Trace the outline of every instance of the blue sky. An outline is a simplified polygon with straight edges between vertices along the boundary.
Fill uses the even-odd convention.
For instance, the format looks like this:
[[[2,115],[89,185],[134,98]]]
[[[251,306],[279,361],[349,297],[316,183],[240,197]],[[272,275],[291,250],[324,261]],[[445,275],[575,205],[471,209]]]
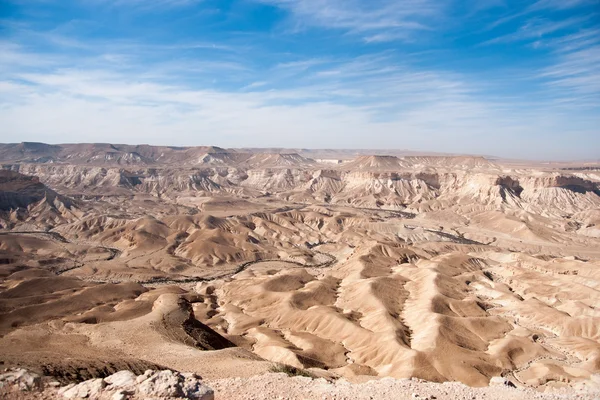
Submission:
[[[40,141],[52,143],[85,142],[140,143],[176,145],[214,145],[229,147],[373,148],[485,154],[516,158],[567,160],[600,158],[600,0],[549,0],[527,1],[499,0],[128,0],[4,0],[0,4],[0,142]]]

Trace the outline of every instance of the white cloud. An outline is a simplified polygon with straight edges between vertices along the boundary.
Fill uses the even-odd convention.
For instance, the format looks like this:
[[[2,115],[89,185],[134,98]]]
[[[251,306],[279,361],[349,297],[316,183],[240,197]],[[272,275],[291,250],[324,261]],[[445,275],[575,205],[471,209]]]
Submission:
[[[11,142],[30,140],[53,142],[119,142],[182,145],[212,144],[228,147],[293,147],[406,148],[455,152],[482,152],[517,157],[531,154],[526,148],[516,148],[510,143],[523,143],[522,135],[526,132],[528,138],[565,124],[559,119],[538,123],[536,128],[531,127],[530,121],[543,115],[514,113],[514,108],[505,111],[506,104],[496,104],[478,99],[474,90],[457,76],[428,71],[415,71],[405,67],[386,70],[384,55],[371,59],[363,59],[337,64],[340,80],[336,82],[319,81],[316,75],[313,87],[307,82],[297,88],[261,90],[261,84],[254,85],[252,91],[217,91],[140,78],[122,71],[69,69],[61,68],[46,72],[24,73],[14,70],[12,81],[0,81],[0,123],[4,128],[0,135],[0,141]],[[563,147],[563,158],[578,155],[581,149]],[[574,135],[586,132],[584,128],[572,130]]]
[[[536,39],[540,40],[546,36],[557,32],[579,27],[581,23],[591,18],[589,17],[576,17],[554,21],[537,17],[529,19],[520,27],[518,31],[491,39],[480,44],[487,45],[499,43],[506,43],[516,41],[523,41]]]
[[[595,98],[596,102],[600,102],[600,45],[595,45],[590,47],[582,48],[567,52],[563,51],[559,54],[558,62],[544,70],[541,76],[550,79],[550,84],[553,85],[563,87],[578,93],[588,94]]]
[[[363,36],[365,41],[370,42],[404,39],[411,37],[412,33],[434,28],[428,24],[443,16],[444,2],[432,0],[410,0],[404,1],[386,0],[255,0],[287,9],[292,15],[294,24],[296,29],[307,26],[341,29]]]
[[[530,11],[546,9],[562,10],[581,6],[597,4],[597,0],[539,0],[533,4],[529,8]]]
[[[95,142],[122,142],[179,145],[213,144],[228,147],[324,147],[401,148],[454,152],[475,152],[517,157],[555,158],[592,157],[600,144],[596,126],[600,125],[598,114],[580,112],[581,105],[591,108],[598,92],[598,49],[594,45],[594,29],[551,38],[542,43],[553,51],[554,63],[527,79],[542,80],[548,85],[543,98],[537,88],[510,92],[511,98],[481,76],[458,74],[439,67],[417,67],[418,60],[401,58],[393,51],[342,58],[332,53],[303,57],[297,53],[273,54],[251,40],[252,52],[222,43],[193,42],[162,45],[136,41],[94,42],[63,41],[57,32],[47,38],[42,31],[31,41],[39,46],[17,45],[18,40],[0,42],[0,141]],[[373,3],[355,0],[262,0],[289,9],[298,24],[341,29],[369,43],[412,39],[415,33],[432,28],[433,21],[443,19],[442,3],[431,0],[392,1],[380,0]],[[534,39],[564,27],[536,22],[519,34]],[[47,39],[55,47],[53,52],[38,44]],[[216,78],[227,84],[212,84]]]

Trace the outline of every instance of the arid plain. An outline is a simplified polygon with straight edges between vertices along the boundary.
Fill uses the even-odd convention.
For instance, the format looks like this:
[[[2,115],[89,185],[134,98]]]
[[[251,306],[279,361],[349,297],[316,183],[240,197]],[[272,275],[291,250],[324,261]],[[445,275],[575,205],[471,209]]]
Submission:
[[[0,359],[6,367],[21,367],[62,380],[95,378],[127,368],[141,375],[148,368],[195,372],[218,388],[234,378],[251,380],[281,364],[330,380],[343,379],[360,384],[382,378],[415,378],[436,382],[457,381],[473,387],[487,386],[495,376],[520,388],[595,391],[600,384],[600,163],[538,163],[465,156],[422,155],[403,152],[261,149],[186,148],[97,144],[57,145],[22,143],[0,145]],[[229,399],[238,395],[223,389]]]

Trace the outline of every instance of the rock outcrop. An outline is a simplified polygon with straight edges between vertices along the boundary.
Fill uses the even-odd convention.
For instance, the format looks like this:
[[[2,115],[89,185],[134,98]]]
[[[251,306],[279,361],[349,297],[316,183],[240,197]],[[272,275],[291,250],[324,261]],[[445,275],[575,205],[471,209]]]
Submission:
[[[130,371],[120,371],[103,379],[97,378],[84,381],[77,384],[73,383],[62,387],[57,387],[58,383],[54,381],[45,381],[38,375],[23,369],[15,369],[0,375],[0,398],[28,398],[28,394],[33,398],[83,399],[98,400],[174,399],[214,400],[214,391],[204,384],[198,375],[190,373],[181,373],[169,370],[148,370],[142,375],[137,376]]]

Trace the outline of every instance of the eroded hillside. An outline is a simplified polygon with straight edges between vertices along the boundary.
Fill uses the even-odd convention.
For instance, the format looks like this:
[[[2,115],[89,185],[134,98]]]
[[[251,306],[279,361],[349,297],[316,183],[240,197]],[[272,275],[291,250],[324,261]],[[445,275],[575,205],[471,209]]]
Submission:
[[[63,361],[65,353],[92,376],[104,365],[156,365],[197,372],[215,378],[261,373],[274,361],[310,370],[317,374],[361,380],[377,376],[463,382],[475,386],[485,386],[493,376],[503,376],[519,385],[538,387],[587,384],[600,369],[600,171],[505,166],[480,157],[363,156],[337,163],[313,160],[297,153],[262,153],[211,148],[180,148],[108,145],[47,145],[27,143],[0,147],[3,171],[0,177],[1,223],[0,345],[5,362],[65,375],[70,371]]]

